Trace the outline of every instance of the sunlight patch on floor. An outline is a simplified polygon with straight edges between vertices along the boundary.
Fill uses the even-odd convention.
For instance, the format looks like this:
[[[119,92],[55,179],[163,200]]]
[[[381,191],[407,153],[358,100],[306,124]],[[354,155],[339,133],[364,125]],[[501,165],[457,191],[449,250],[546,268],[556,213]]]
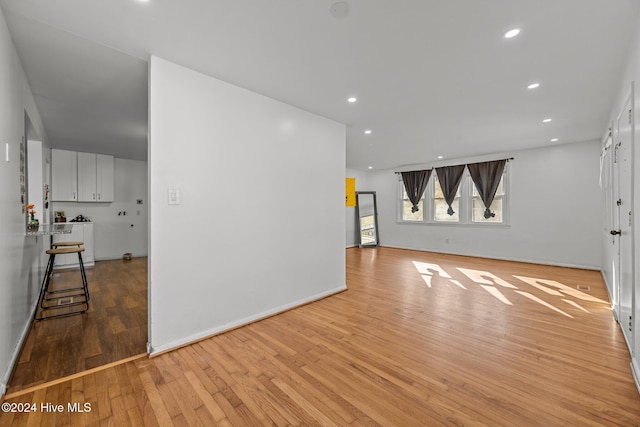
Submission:
[[[513,305],[504,294],[503,294],[496,288],[492,286],[484,285],[479,285],[493,296],[503,303],[509,305]]]
[[[457,269],[464,274],[470,279],[476,283],[480,284],[491,285],[497,285],[512,289],[517,289],[517,287],[509,283],[495,275],[489,272],[485,271],[476,270],[468,269],[457,267]]]
[[[474,283],[480,286],[487,292],[503,304],[514,306],[513,302],[509,299],[507,291],[512,290],[517,294],[567,317],[573,318],[573,316],[554,305],[529,292],[524,291],[516,285],[512,284],[492,273],[487,271],[456,267],[456,269]],[[589,302],[608,304],[608,302],[590,295],[575,288],[553,280],[512,275],[519,281],[536,289],[551,297],[558,297],[566,304],[585,313],[592,313],[570,297]],[[416,269],[428,287],[432,288],[434,284],[434,279],[439,277],[446,278],[454,285],[466,291],[468,288],[460,281],[452,278],[442,267],[437,264],[416,261],[412,261]]]
[[[527,292],[521,291],[515,291],[515,292],[528,298],[532,300],[561,314],[570,318],[574,317],[561,310],[550,304],[531,294]]]
[[[589,311],[581,306],[577,303],[571,300],[563,299],[561,299],[565,302],[583,311],[583,312],[590,313]]]
[[[450,280],[451,276],[437,264],[426,263],[422,262],[412,261],[415,267],[420,274],[432,276],[435,274],[440,277],[449,278]]]
[[[516,278],[523,281],[528,284],[537,288],[542,289],[549,293],[552,289],[548,288],[555,288],[561,291],[560,296],[564,296],[563,294],[569,295],[582,300],[587,301],[608,304],[607,301],[602,300],[558,282],[551,280],[542,279],[520,276],[513,276]],[[544,289],[546,286],[548,291]]]

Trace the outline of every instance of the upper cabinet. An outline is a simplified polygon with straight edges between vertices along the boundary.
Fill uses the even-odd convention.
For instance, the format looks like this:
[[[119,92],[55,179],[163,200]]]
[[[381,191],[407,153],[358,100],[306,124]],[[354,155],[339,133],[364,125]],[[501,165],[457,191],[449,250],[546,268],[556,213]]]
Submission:
[[[96,189],[98,202],[114,202],[114,156],[108,155],[96,154]]]
[[[58,150],[54,149],[52,153],[52,201],[106,202],[114,202],[114,157],[109,155]]]
[[[78,181],[77,168],[77,152],[73,151],[52,149],[52,174],[51,197],[51,201],[78,201],[77,185]]]
[[[78,183],[78,201],[85,202],[112,202],[114,199],[114,157],[109,155],[77,152],[77,159]]]

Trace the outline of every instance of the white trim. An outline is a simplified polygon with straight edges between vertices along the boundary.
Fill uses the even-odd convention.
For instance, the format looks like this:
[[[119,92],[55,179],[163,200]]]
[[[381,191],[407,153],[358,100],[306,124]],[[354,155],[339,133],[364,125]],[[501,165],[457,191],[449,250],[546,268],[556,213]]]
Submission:
[[[631,364],[631,368],[633,376],[638,392],[640,393],[640,367],[636,358],[634,357],[632,360]]]
[[[353,244],[351,245],[346,245],[346,249],[355,247],[359,247],[358,246],[357,244]]]
[[[617,310],[616,309],[615,304],[614,304],[612,295],[609,289],[611,288],[606,275],[602,269],[600,271],[602,279],[603,279],[607,293],[610,303],[610,307],[615,320],[619,323]]]
[[[31,326],[33,322],[33,318],[35,311],[37,308],[38,300],[35,300],[32,309],[30,313],[28,321],[23,329],[19,339],[14,349],[9,363],[0,383],[0,397],[4,396],[6,392],[9,379],[14,368],[17,363],[23,346],[29,332]]]
[[[185,338],[177,340],[171,342],[157,347],[149,346],[150,356],[161,353],[173,350],[199,341],[249,324],[315,301],[334,295],[347,289],[346,284],[336,288],[269,310],[217,327],[203,331]]]
[[[378,246],[391,248],[427,252],[450,255],[456,255],[480,258],[491,260],[511,261],[532,264],[547,265],[552,266],[574,268],[587,270],[600,271],[600,266],[589,266],[577,264],[557,263],[541,260],[531,259],[511,258],[495,256],[490,257],[482,254],[467,253],[448,251],[443,251],[439,249],[431,249],[408,247],[397,246],[385,244],[382,244]]]

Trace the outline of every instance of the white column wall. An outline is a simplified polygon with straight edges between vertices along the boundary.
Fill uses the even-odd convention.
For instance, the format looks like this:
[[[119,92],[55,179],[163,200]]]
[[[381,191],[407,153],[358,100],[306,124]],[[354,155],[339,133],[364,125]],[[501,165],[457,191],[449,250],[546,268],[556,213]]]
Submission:
[[[150,140],[149,145],[150,223],[150,343],[152,352],[162,351],[281,311],[345,289],[345,216],[344,212],[345,126],[152,56],[150,63]],[[178,190],[180,204],[168,205],[169,189]]]

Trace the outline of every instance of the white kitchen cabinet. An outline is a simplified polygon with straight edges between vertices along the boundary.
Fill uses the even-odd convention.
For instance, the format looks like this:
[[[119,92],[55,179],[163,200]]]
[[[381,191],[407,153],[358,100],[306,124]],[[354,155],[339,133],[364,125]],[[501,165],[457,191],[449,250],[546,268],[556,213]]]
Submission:
[[[60,153],[52,157],[54,176],[52,187],[53,201],[105,202],[114,202],[114,156],[108,155],[60,150],[51,150],[65,152],[64,156]],[[60,178],[56,181],[56,169],[58,169]],[[70,190],[72,195],[68,198],[63,198]],[[65,174],[74,175],[73,179],[68,178]],[[72,191],[66,187],[73,187]],[[57,190],[58,185],[61,189]]]
[[[108,155],[96,154],[96,182],[97,202],[113,202],[114,198],[114,156]]]
[[[91,153],[77,152],[78,194],[78,201],[83,202],[93,202],[97,201],[97,192],[96,188],[97,180],[97,175],[96,154]]]
[[[84,267],[90,267],[95,265],[94,248],[94,224],[90,222],[79,222],[77,223],[72,223],[72,232],[67,234],[57,234],[53,235],[53,242],[72,241],[80,241],[85,242],[83,246],[85,250],[82,254]],[[78,254],[74,254],[56,255],[55,259],[54,268],[58,269],[65,268],[79,268]]]
[[[52,149],[52,174],[51,197],[51,201],[77,201],[77,185],[78,181],[77,170],[77,153],[74,151]]]

